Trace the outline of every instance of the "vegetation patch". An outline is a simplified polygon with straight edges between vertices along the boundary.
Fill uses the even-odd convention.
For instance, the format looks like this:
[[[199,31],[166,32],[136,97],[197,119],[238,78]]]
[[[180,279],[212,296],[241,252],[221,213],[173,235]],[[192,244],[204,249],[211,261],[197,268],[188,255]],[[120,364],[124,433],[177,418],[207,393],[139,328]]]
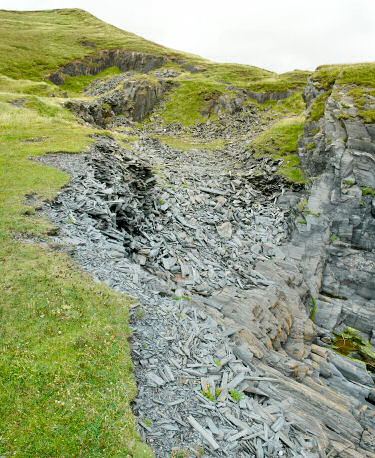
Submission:
[[[334,338],[332,348],[339,353],[352,359],[358,362],[364,363],[368,371],[375,372],[375,354],[372,350],[372,346],[370,342],[364,340],[356,329],[348,327],[340,334],[334,334]]]
[[[320,120],[324,115],[325,109],[325,105],[327,100],[331,94],[331,91],[329,91],[322,94],[315,98],[311,104],[311,106],[309,111],[307,120],[310,122],[315,122]]]
[[[65,78],[64,84],[59,87],[64,89],[70,97],[77,94],[77,93],[81,92],[93,81],[99,78],[106,79],[122,72],[118,68],[114,66],[107,69],[101,72],[96,75],[83,75],[74,77],[66,75]]]
[[[310,307],[309,313],[309,317],[313,322],[317,309],[316,302],[314,298],[314,297],[311,296]]]
[[[207,106],[212,99],[216,99],[226,91],[225,85],[207,80],[202,80],[202,77],[193,77],[188,79],[179,81],[179,86],[173,89],[165,106],[160,113],[160,115],[166,124],[173,123],[180,123],[184,126],[191,126],[199,122],[205,122],[208,120],[201,113]],[[215,118],[211,114],[210,119]]]
[[[345,64],[341,65],[324,65],[317,67],[316,71],[312,74],[311,79],[315,86],[320,90],[329,91],[335,83],[336,79],[340,73],[346,66]]]
[[[306,85],[308,77],[310,76],[312,72],[299,70],[294,70],[294,71],[285,73],[280,75],[274,74],[267,78],[263,77],[257,81],[249,82],[244,86],[248,89],[255,92],[283,92],[288,89],[290,90],[302,88]]]
[[[362,195],[364,196],[369,195],[373,197],[375,196],[375,190],[373,188],[369,187],[361,187]]]
[[[262,109],[271,106],[273,112],[281,115],[290,117],[293,116],[297,116],[301,114],[305,109],[305,103],[302,97],[302,91],[295,91],[291,96],[285,99],[278,101],[268,101],[263,104],[258,106],[257,108]]]
[[[140,442],[130,404],[135,392],[128,340],[130,333],[127,323],[130,299],[111,290],[103,284],[97,285],[86,275],[79,272],[66,255],[43,248],[36,243],[16,242],[15,237],[45,236],[52,227],[49,222],[35,216],[34,208],[26,203],[25,195],[35,195],[39,201],[53,198],[70,177],[53,168],[44,166],[28,159],[47,152],[80,152],[93,141],[87,136],[97,131],[77,124],[70,112],[61,108],[62,99],[22,95],[24,106],[14,106],[8,103],[9,92],[0,93],[0,121],[2,128],[0,144],[0,261],[3,268],[0,280],[0,454],[30,456],[151,456],[151,452]],[[17,89],[34,87],[31,82],[23,81]]]
[[[375,123],[375,110],[368,105],[374,105],[375,89],[375,63],[360,63],[358,64],[326,65],[317,68],[311,78],[317,88],[326,91],[326,94],[320,95],[321,99],[316,101],[314,110],[311,110],[312,120],[317,120],[321,118],[324,112],[324,105],[325,101],[322,96],[329,96],[334,84],[341,86],[352,86],[348,94],[353,97],[354,106],[359,109],[357,115],[364,119],[365,123]],[[352,116],[346,113],[341,113],[339,119],[348,119]],[[349,108],[344,103],[343,108]]]
[[[340,76],[337,81],[338,84],[353,84],[359,86],[370,88],[375,88],[375,63],[360,63],[357,64],[342,66],[341,72]]]
[[[256,158],[267,154],[275,160],[283,160],[278,173],[283,176],[292,183],[305,183],[306,181],[300,168],[300,162],[297,154],[298,146],[298,136],[303,132],[304,122],[303,116],[289,118],[283,119],[277,122],[258,136],[250,143],[249,148],[254,150]]]
[[[237,390],[230,390],[229,393],[232,399],[236,402],[240,402],[240,401],[243,397],[245,395]]]
[[[357,87],[353,88],[349,91],[349,94],[353,99],[354,106],[358,109],[357,116],[363,118],[365,123],[375,123],[375,110],[369,107],[375,105],[375,88],[365,88]]]

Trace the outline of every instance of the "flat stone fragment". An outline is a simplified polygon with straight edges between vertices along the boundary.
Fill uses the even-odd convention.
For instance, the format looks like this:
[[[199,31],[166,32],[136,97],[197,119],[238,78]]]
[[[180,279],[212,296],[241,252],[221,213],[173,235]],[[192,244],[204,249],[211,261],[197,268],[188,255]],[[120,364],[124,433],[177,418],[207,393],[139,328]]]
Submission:
[[[211,433],[204,429],[192,416],[187,416],[187,420],[194,429],[200,433],[202,437],[206,440],[213,450],[216,450],[220,448],[212,436]]]
[[[166,382],[163,379],[153,372],[151,372],[147,374],[147,378],[150,383],[154,386],[161,386],[165,385]]]
[[[232,234],[233,228],[231,223],[230,222],[226,222],[217,227],[217,231],[220,236],[221,237],[228,240],[232,238]]]

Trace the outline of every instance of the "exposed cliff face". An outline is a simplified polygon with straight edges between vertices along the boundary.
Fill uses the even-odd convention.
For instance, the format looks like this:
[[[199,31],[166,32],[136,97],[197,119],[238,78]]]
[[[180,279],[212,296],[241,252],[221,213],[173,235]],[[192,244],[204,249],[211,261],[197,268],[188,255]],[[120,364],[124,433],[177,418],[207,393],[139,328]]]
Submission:
[[[306,206],[310,214],[306,214],[306,224],[298,224],[294,239],[295,249],[289,251],[294,257],[301,260],[305,274],[313,295],[318,298],[315,322],[320,326],[330,330],[340,331],[343,326],[351,326],[365,333],[370,340],[375,335],[375,278],[373,273],[375,265],[375,219],[373,214],[374,200],[371,190],[375,188],[375,124],[367,124],[360,118],[356,116],[356,108],[347,86],[335,85],[326,102],[324,114],[320,120],[307,122],[299,153],[304,167],[314,176],[321,173],[315,180]],[[307,92],[313,93],[311,81]],[[307,97],[311,104],[313,98]]]
[[[154,107],[161,99],[164,93],[173,84],[160,79],[154,79],[151,81],[145,77],[124,76],[120,75],[109,80],[95,85],[87,90],[86,94],[97,96],[91,101],[73,100],[66,102],[65,106],[86,122],[102,127],[106,127],[111,124],[118,122],[125,124],[130,120],[135,121],[141,121],[152,111]]]
[[[113,50],[105,50],[99,51],[98,55],[94,56],[88,56],[83,59],[78,59],[67,64],[62,67],[56,72],[47,76],[55,84],[60,85],[64,83],[65,75],[71,76],[90,75],[96,75],[104,70],[114,66],[118,67],[123,72],[132,71],[137,71],[143,73],[147,73],[164,65],[167,61],[166,57],[148,54],[132,51],[126,51],[119,49]]]

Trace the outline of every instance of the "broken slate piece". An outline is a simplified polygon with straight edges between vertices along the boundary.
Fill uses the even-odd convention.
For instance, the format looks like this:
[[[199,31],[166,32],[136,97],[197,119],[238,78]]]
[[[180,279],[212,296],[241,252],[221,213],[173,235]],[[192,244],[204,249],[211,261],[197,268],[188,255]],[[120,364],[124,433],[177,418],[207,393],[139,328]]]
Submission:
[[[194,418],[193,416],[189,416],[188,415],[187,420],[194,429],[200,433],[202,437],[206,440],[213,450],[215,450],[219,449],[219,446],[214,439],[211,433],[203,428]]]
[[[146,377],[147,379],[152,386],[162,386],[166,383],[163,379],[153,372],[151,372],[146,375]]]
[[[224,222],[224,223],[217,227],[217,231],[220,236],[221,237],[228,240],[231,239],[233,230],[232,225],[230,222]]]

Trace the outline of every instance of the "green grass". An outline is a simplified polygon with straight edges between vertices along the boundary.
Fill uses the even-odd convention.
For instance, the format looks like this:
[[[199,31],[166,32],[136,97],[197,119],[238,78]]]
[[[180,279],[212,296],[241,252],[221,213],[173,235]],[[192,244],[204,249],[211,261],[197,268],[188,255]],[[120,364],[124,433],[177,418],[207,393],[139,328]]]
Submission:
[[[278,102],[276,101],[268,101],[261,105],[258,104],[257,108],[260,109],[271,106],[273,112],[279,114],[284,117],[285,116],[297,116],[301,114],[305,109],[305,104],[302,97],[302,91],[297,90],[289,97]]]
[[[230,390],[229,393],[232,399],[236,402],[239,402],[243,397],[245,395],[237,390]]]
[[[278,173],[283,176],[292,183],[300,184],[305,183],[305,179],[300,168],[300,162],[297,155],[298,143],[298,136],[303,132],[304,122],[303,116],[281,119],[259,135],[250,143],[249,147],[255,149],[255,157],[261,157],[268,154],[275,160],[283,159],[283,164],[281,165]]]
[[[179,80],[179,86],[174,88],[160,115],[166,124],[179,122],[185,126],[191,126],[198,122],[205,122],[207,119],[203,117],[202,112],[207,105],[206,98],[217,97],[224,93],[226,89],[225,85],[213,81],[205,80],[201,77],[195,75],[190,78],[185,80]],[[216,117],[211,115],[211,119]]]
[[[338,84],[351,84],[364,87],[371,88],[375,88],[375,62],[373,63],[362,63],[358,64],[348,65],[343,68],[340,76],[337,81]]]
[[[325,109],[325,105],[327,100],[331,94],[331,92],[329,91],[322,94],[315,98],[311,104],[307,119],[310,122],[315,122],[320,120],[324,115]]]
[[[62,90],[58,87],[49,82],[36,82],[28,80],[18,79],[17,80],[0,74],[0,92],[4,93],[8,93],[12,95],[17,94],[30,94],[44,96],[62,96]]]
[[[200,60],[197,63],[204,66],[207,70],[199,74],[206,78],[207,76],[213,81],[221,83],[228,83],[240,87],[246,87],[254,81],[275,76],[275,73],[257,67],[246,65],[226,63],[218,63]]]
[[[60,106],[62,99],[24,95],[25,106],[19,108],[8,104],[9,92],[0,93],[0,122],[2,129],[0,145],[0,260],[2,267],[0,282],[0,455],[35,456],[151,456],[151,452],[140,442],[130,404],[135,392],[128,340],[130,333],[128,322],[129,299],[111,290],[103,284],[96,284],[86,275],[79,272],[66,255],[38,245],[15,240],[15,236],[32,235],[44,238],[51,225],[34,214],[34,208],[26,203],[25,195],[33,194],[37,200],[51,199],[68,180],[68,176],[51,167],[43,166],[27,159],[47,152],[62,151],[79,152],[93,141],[87,136],[95,131],[77,124],[71,114]],[[34,84],[26,80],[23,84],[27,91]],[[32,139],[44,140],[37,142],[28,142]],[[22,90],[20,81],[16,90]]]
[[[306,84],[308,77],[313,73],[309,71],[296,70],[279,75],[275,74],[262,78],[257,81],[249,82],[244,86],[248,89],[255,92],[269,92],[278,91],[283,92],[289,89],[302,89]]]
[[[321,90],[327,91],[331,89],[341,71],[347,66],[343,64],[341,65],[324,65],[317,67],[316,71],[312,74],[311,79],[315,84],[318,89]]]
[[[309,121],[316,121],[323,117],[326,100],[331,94],[334,83],[338,86],[338,90],[341,90],[342,86],[350,86],[349,95],[352,97],[354,105],[358,110],[357,115],[363,119],[365,123],[375,123],[375,110],[368,108],[366,105],[374,102],[370,98],[375,96],[375,63],[361,63],[357,64],[325,65],[318,68],[311,78],[316,84],[317,88],[326,91],[326,92],[315,99],[311,107]],[[339,119],[350,119],[351,115],[342,112]],[[345,104],[344,108],[348,108]]]

